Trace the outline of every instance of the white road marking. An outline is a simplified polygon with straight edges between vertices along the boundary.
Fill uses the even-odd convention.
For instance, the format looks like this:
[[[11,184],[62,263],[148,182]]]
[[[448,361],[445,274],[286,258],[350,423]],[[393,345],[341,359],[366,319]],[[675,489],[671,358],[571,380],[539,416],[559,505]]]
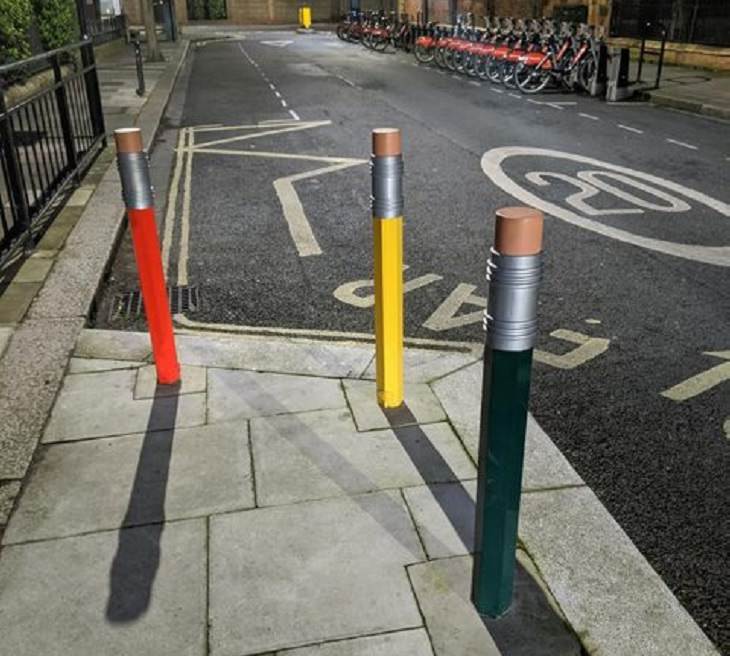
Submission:
[[[334,297],[341,302],[360,308],[368,308],[374,306],[375,300],[374,292],[362,295],[355,293],[359,290],[364,289],[373,289],[375,284],[373,279],[362,279],[345,283],[337,287],[333,293]],[[404,282],[403,286],[404,294],[421,288],[434,282],[442,280],[442,276],[435,274],[426,274]],[[405,270],[409,266],[404,266]]]
[[[642,134],[645,132],[644,131],[633,127],[622,124],[617,124],[617,127],[624,130],[634,133],[638,134]]]
[[[231,143],[267,135],[278,134],[330,125],[332,121],[319,121],[294,123],[288,121],[275,125],[263,123],[257,126],[261,131],[257,133],[236,136],[195,145],[192,141],[187,148],[179,149],[188,152],[191,162],[193,154],[208,153],[247,157],[264,157],[310,161],[325,162],[326,166],[277,179],[272,183],[280,201],[290,234],[300,257],[319,255],[322,251],[315,237],[293,183],[313,176],[325,174],[358,165],[367,164],[368,160],[350,158],[332,157],[244,150],[230,150],[210,147],[211,144]],[[181,232],[180,262],[178,272],[178,284],[187,284],[187,264],[188,252],[191,175],[192,164],[186,170]]]
[[[504,92],[503,90],[494,88],[490,88],[491,91],[496,93],[499,94],[503,94]]]
[[[484,310],[487,306],[487,299],[472,293],[478,288],[472,284],[460,283],[422,325],[432,331],[444,331],[470,324],[483,322]],[[481,308],[480,310],[458,314],[463,305],[469,305]]]
[[[593,325],[599,325],[602,323],[601,320],[598,319],[588,318],[589,319],[585,319],[585,323]]]
[[[179,188],[180,178],[184,167],[186,154],[186,144],[188,128],[181,128],[178,137],[178,144],[171,182],[168,193],[166,210],[164,222],[164,226],[162,250],[162,257],[163,271],[167,276],[169,266],[171,247],[172,243],[176,204],[179,192]]]
[[[725,435],[725,436],[729,441],[730,439],[730,418],[727,418],[724,423],[723,428]]]
[[[336,75],[336,77],[348,85],[352,87],[356,87],[356,84],[350,80],[340,75]]]
[[[276,91],[276,88],[273,84],[269,83],[269,86],[272,91]]]
[[[684,142],[669,138],[665,139],[669,143],[692,150],[698,150],[698,147],[694,145]]]
[[[279,198],[289,229],[290,234],[300,257],[304,257],[322,254],[321,249],[312,231],[311,226],[307,218],[300,200],[293,186],[293,182],[355,166],[368,163],[368,160],[350,160],[342,163],[320,168],[277,179],[273,184]]]
[[[280,100],[282,107],[287,108],[288,106],[285,100],[283,99]]]
[[[553,337],[579,345],[575,349],[563,354],[559,355],[537,349],[533,351],[534,360],[553,367],[566,370],[573,369],[604,353],[609,347],[610,339],[590,337],[581,333],[565,329],[558,329],[549,334]]]
[[[559,101],[551,102],[539,101],[532,99],[528,99],[528,103],[529,102],[533,104],[547,106],[555,109],[562,110],[567,106],[573,106],[578,104],[572,101]]]
[[[520,94],[512,93],[508,93],[509,97],[515,98],[518,99],[522,99],[522,97]]]
[[[481,83],[477,81],[469,81],[468,83],[473,86],[480,87],[481,87]]]
[[[190,333],[196,330],[205,330],[236,334],[248,334],[275,335],[319,339],[340,339],[373,342],[375,338],[374,334],[367,333],[287,328],[248,326],[200,322],[192,320],[181,314],[177,314],[173,317],[176,324],[191,329]],[[426,346],[448,348],[458,351],[471,353],[476,357],[481,357],[483,346],[481,342],[466,342],[404,337],[404,344],[411,346]]]
[[[502,162],[511,157],[544,157],[581,163],[600,169],[617,172],[670,191],[678,195],[695,201],[712,209],[726,218],[730,218],[730,205],[689,188],[653,175],[580,155],[549,149],[516,146],[496,148],[484,153],[481,162],[482,170],[494,184],[526,205],[532,206],[566,222],[616,240],[674,256],[724,267],[730,267],[730,246],[705,246],[672,242],[648,237],[598,222],[538,196],[514,181],[502,168]]]
[[[579,113],[579,116],[588,119],[596,121],[600,120],[600,118],[594,115],[589,114],[585,113]]]
[[[700,373],[674,386],[667,390],[661,392],[662,396],[678,402],[684,401],[694,397],[730,379],[730,362],[725,362],[710,369]],[[730,351],[720,351],[718,352],[705,352],[702,354],[726,360],[730,360]]]
[[[268,41],[260,41],[260,43],[269,46],[282,48],[288,46],[294,42],[291,40],[272,40]]]
[[[293,119],[297,121],[301,120],[300,119],[299,115],[293,110],[291,109],[290,108],[289,112]]]
[[[252,134],[240,135],[233,137],[206,142],[200,144],[201,149],[216,145],[258,138],[264,136],[313,128],[331,124],[331,121],[327,121],[317,121],[293,123],[286,127]]]
[[[275,90],[274,92],[277,97],[280,98],[282,97],[280,93],[280,92]]]

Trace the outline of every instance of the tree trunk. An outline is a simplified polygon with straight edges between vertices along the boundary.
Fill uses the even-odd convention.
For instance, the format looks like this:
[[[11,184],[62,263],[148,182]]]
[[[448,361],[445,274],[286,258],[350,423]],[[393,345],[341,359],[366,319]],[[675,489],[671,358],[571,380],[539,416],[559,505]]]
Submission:
[[[140,0],[140,2],[144,24],[146,37],[146,62],[156,62],[165,61],[160,49],[155,28],[154,12],[153,5],[153,0]]]

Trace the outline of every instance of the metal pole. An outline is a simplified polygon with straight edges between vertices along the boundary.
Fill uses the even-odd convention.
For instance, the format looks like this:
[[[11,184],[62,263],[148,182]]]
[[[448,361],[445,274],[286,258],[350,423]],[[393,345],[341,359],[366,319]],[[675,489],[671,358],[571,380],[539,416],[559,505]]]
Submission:
[[[136,69],[138,84],[136,91],[137,96],[142,96],[146,93],[143,65],[143,58],[140,40],[139,33],[135,32],[133,39],[133,44],[135,56]]]
[[[662,28],[662,39],[659,57],[655,86],[658,90],[659,87],[663,65],[663,61],[665,53],[665,49],[667,37],[667,30],[664,28]]]
[[[646,37],[648,29],[650,23],[647,23],[642,31],[642,37],[640,49],[637,78],[636,82],[639,83],[641,82],[641,77],[643,65],[645,50]]]
[[[403,191],[402,181],[403,170],[401,133],[399,129],[381,128],[372,131],[372,204],[374,247],[376,386],[378,403],[383,407],[394,408],[403,403]]]
[[[114,134],[117,152],[117,161],[121,179],[123,196],[127,210],[146,318],[148,323],[158,384],[174,384],[180,381],[180,368],[177,356],[171,315],[161,256],[147,154],[143,150],[140,128],[117,129]]]
[[[486,323],[478,469],[474,564],[471,598],[479,614],[497,618],[509,609],[512,597],[525,436],[533,348],[537,335],[537,293],[543,270],[542,255],[543,214],[531,208],[513,207],[497,211],[494,243],[487,266],[489,293]]]

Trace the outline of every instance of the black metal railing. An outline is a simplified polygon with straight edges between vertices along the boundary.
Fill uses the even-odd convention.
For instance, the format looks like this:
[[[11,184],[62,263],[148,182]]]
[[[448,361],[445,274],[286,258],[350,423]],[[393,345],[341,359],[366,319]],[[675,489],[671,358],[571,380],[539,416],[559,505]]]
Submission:
[[[92,42],[87,40],[42,54],[29,59],[0,67],[0,265],[4,262],[15,246],[32,244],[55,202],[89,165],[95,156],[106,144],[101,99]],[[22,78],[22,71],[33,70],[44,61],[51,67],[52,79],[24,97],[12,100],[17,93],[9,93],[9,81]]]
[[[95,44],[101,44],[118,38],[127,37],[127,22],[126,15],[120,14],[121,15],[101,17],[99,19],[87,21],[87,28],[90,36]]]

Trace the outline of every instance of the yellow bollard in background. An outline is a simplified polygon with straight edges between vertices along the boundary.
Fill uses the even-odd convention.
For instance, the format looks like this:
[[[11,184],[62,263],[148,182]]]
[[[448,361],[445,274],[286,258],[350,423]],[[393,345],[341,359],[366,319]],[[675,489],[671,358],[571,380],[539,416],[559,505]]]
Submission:
[[[403,340],[404,318],[403,285],[403,239],[402,152],[400,131],[395,129],[378,129],[373,131],[373,156],[372,160],[375,305],[376,365],[377,402],[384,408],[395,408],[403,403]]]
[[[311,7],[308,5],[304,5],[299,8],[299,20],[300,26],[304,29],[310,29],[312,24],[311,15]]]

